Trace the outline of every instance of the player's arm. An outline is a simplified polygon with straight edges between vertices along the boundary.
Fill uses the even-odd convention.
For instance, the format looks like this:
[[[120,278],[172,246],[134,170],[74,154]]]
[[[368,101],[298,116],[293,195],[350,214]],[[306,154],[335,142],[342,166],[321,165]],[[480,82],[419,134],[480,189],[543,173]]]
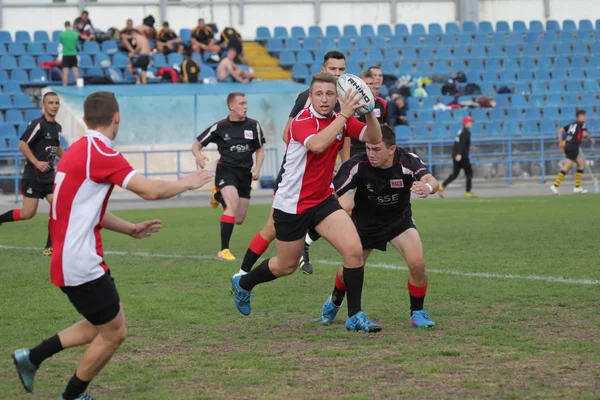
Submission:
[[[199,141],[195,141],[192,146],[192,153],[194,156],[196,161],[197,167],[202,170],[205,166],[208,159],[204,154],[202,154],[201,150],[203,146]]]
[[[342,162],[343,163],[349,160],[350,159],[351,149],[352,145],[350,137],[346,137],[345,140],[344,145],[340,153],[340,155]]]
[[[30,163],[37,169],[43,172],[49,171],[50,167],[49,163],[44,161],[40,161],[36,158],[28,144],[24,140],[20,140],[18,147],[23,154]]]
[[[464,130],[460,132],[459,139],[459,140],[457,148],[457,154],[455,158],[458,163],[462,160],[462,156],[466,151],[468,147],[469,139],[467,135]]]
[[[411,191],[417,195],[421,198],[425,198],[432,194],[436,193],[439,188],[439,184],[436,178],[432,174],[428,173],[423,175],[419,180],[415,181],[411,187]]]
[[[342,196],[347,192],[357,187],[358,183],[355,177],[358,171],[358,166],[365,156],[364,154],[357,154],[349,160],[343,163],[335,176],[333,180],[334,192],[338,198]]]
[[[290,127],[292,122],[297,115],[304,109],[309,97],[308,92],[301,92],[297,97],[293,107],[291,111],[287,122],[282,135],[282,139],[287,145],[290,139],[289,134]]]
[[[201,151],[203,147],[205,147],[211,142],[215,139],[218,128],[218,124],[214,124],[203,131],[196,139],[192,146],[192,153],[195,158],[197,166],[200,170],[204,168],[208,159]]]
[[[289,132],[290,126],[294,118],[295,117],[289,117],[287,122],[285,126],[283,131],[282,138],[283,142],[287,145],[289,142]]]
[[[372,144],[376,144],[382,141],[382,136],[380,124],[373,111],[370,113],[366,114],[365,118],[366,120],[366,130],[363,137],[363,141]]]
[[[262,147],[261,147],[256,150],[255,155],[256,158],[254,167],[252,169],[252,179],[254,180],[258,180],[260,176],[260,173],[262,166],[264,162],[265,154],[264,148]]]
[[[561,149],[564,147],[563,142],[563,135],[565,131],[564,127],[561,127],[558,131],[558,138],[559,148]]]
[[[153,220],[137,223],[133,223],[120,218],[109,211],[106,211],[103,221],[103,228],[116,232],[128,235],[135,238],[142,238],[150,236],[154,233],[158,232],[162,227],[160,220]]]
[[[139,174],[135,174],[129,181],[124,188],[136,194],[146,200],[154,200],[167,199],[173,197],[186,191],[197,189],[203,186],[214,178],[214,173],[207,171],[197,171],[184,176],[179,181],[154,180],[150,180]]]
[[[594,145],[595,143],[595,141],[591,136],[587,130],[584,130],[583,133],[583,137],[587,139],[590,143],[590,144]]]
[[[57,155],[59,158],[63,158],[62,157],[65,151],[63,147],[61,146],[60,145],[57,149]]]

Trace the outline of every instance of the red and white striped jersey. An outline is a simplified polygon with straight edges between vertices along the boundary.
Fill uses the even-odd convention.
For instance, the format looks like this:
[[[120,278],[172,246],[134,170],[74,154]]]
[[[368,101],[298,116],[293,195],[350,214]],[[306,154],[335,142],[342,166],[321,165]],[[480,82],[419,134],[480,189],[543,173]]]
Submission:
[[[50,232],[53,244],[53,252],[51,262],[51,282],[57,286],[78,286],[102,276],[108,269],[104,261],[101,235],[102,223],[109,197],[115,184],[125,188],[135,172],[123,156],[115,150],[113,142],[101,133],[89,129],[83,137],[74,143],[64,154],[58,164],[55,180],[50,215]]]
[[[338,115],[334,112],[329,117],[318,114],[311,105],[298,114],[290,125],[289,134],[290,140],[287,146],[282,171],[282,177],[274,199],[273,208],[277,209],[290,214],[302,214],[323,201],[333,193],[332,179],[338,152],[342,149],[346,135],[362,141],[367,126],[352,115],[347,121],[332,144],[321,154],[312,153],[306,146],[306,142],[313,136],[318,134],[332,123]]]

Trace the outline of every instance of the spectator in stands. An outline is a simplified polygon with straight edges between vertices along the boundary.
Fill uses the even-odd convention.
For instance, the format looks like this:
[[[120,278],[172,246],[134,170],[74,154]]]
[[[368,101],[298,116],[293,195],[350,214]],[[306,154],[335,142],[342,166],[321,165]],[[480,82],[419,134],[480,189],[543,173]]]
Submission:
[[[143,35],[150,41],[152,41],[156,39],[157,32],[154,26],[155,22],[154,16],[150,15],[143,19],[143,24],[135,28],[139,33]]]
[[[218,54],[221,51],[220,46],[217,45],[214,38],[214,34],[211,28],[204,23],[206,22],[202,18],[198,20],[198,26],[192,30],[192,37],[191,42],[193,51],[201,54],[205,52],[213,52]]]
[[[69,69],[72,70],[75,81],[79,78],[78,64],[78,60],[77,56],[78,52],[77,48],[80,38],[79,33],[73,30],[70,22],[66,21],[64,25],[65,29],[60,35],[59,39],[62,46],[62,76],[63,86],[68,86]]]
[[[372,72],[373,78],[373,86],[369,86],[372,91],[374,96],[380,97],[380,89],[383,83],[383,74],[381,68],[378,66],[372,66],[367,69]]]
[[[128,70],[134,75],[137,84],[147,84],[147,72],[151,59],[151,51],[148,39],[142,34],[135,29],[133,36],[136,44],[133,55],[130,55],[130,62],[128,65]],[[140,72],[138,77],[136,69]]]
[[[133,39],[134,27],[132,18],[126,21],[126,27],[120,31],[120,37],[121,41],[120,48],[123,51],[130,53],[130,54],[134,52],[135,45],[135,41]]]
[[[75,28],[79,33],[81,40],[85,41],[89,41],[96,40],[95,30],[89,17],[89,13],[84,10],[80,17],[76,18],[73,24]]]
[[[186,48],[184,54],[184,60],[181,66],[181,78],[183,83],[198,83],[200,76],[200,65],[196,61],[192,59],[192,52],[191,48]]]
[[[227,50],[227,55],[219,64],[217,70],[218,80],[222,82],[235,82],[246,83],[250,82],[253,78],[251,74],[236,65],[234,61],[237,55],[237,52],[235,48],[232,47]]]
[[[220,45],[224,50],[234,46],[238,54],[236,61],[238,63],[249,65],[248,61],[243,50],[243,44],[241,36],[238,31],[231,27],[225,27],[221,33],[221,40]]]
[[[389,126],[394,127],[400,125],[409,125],[409,122],[407,118],[407,108],[403,96],[396,93],[392,95],[392,100],[388,104],[388,117],[387,121]]]
[[[164,21],[162,30],[158,32],[157,37],[156,45],[157,51],[166,55],[172,52],[176,52],[181,53],[183,50],[183,42],[174,31],[169,28],[169,23]]]

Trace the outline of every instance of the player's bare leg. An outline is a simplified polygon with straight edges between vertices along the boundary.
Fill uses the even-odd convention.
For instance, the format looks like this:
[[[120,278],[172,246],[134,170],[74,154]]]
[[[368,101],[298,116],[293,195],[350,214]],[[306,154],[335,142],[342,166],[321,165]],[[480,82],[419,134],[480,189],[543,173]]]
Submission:
[[[402,255],[408,266],[409,270],[408,290],[409,292],[411,316],[410,323],[412,327],[421,328],[431,327],[436,324],[430,320],[429,316],[424,310],[424,301],[428,285],[428,281],[426,272],[421,239],[416,229],[410,228],[389,242],[402,254]]]
[[[275,230],[273,216],[273,208],[271,208],[268,219],[261,231],[255,235],[250,244],[244,257],[239,274],[244,275],[249,272],[260,257],[266,250],[271,242],[275,239]]]
[[[585,162],[584,158],[580,155],[579,154],[576,160],[577,167],[575,183],[574,193],[579,194],[583,194],[587,193],[587,190],[586,190],[581,187],[581,183],[583,176],[583,175],[585,168]]]
[[[247,215],[248,210],[250,202],[250,199],[240,197],[238,201],[238,205],[235,216],[235,224],[237,225],[241,225],[244,221]]]
[[[238,212],[238,208],[240,201],[239,195],[236,187],[230,185],[223,187],[220,191],[225,205],[225,209],[222,215],[220,224],[221,228],[221,251],[219,251],[217,255],[219,259],[230,261],[236,260],[234,255],[230,252],[229,247],[230,241]]]
[[[0,224],[10,222],[15,222],[24,220],[28,220],[34,217],[37,213],[39,203],[39,199],[35,198],[27,197],[23,197],[23,203],[22,208],[18,209],[14,209],[0,215]],[[46,247],[43,251],[44,255],[48,256],[52,254],[50,236],[48,232]],[[48,243],[50,243],[50,249],[48,253]],[[51,195],[47,196],[50,198],[49,202],[51,202]]]
[[[571,160],[569,159],[565,159],[562,164],[561,170],[558,174],[554,183],[550,188],[554,195],[559,195],[559,190],[558,190],[565,176],[571,169],[575,163]]]
[[[48,230],[47,241],[45,247],[43,251],[43,255],[48,257],[52,255],[53,249],[50,233]],[[45,197],[47,201],[51,208],[52,202],[52,193]]]

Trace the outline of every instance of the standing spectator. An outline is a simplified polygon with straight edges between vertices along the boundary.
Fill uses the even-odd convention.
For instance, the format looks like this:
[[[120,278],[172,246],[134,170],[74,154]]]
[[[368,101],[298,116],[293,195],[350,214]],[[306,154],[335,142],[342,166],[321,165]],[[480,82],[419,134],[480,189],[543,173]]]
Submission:
[[[224,50],[232,47],[236,49],[238,56],[236,62],[244,64],[249,65],[248,61],[243,50],[243,45],[241,36],[237,30],[231,27],[225,27],[221,33],[221,40],[220,45]]]
[[[209,52],[213,52],[218,54],[220,51],[220,47],[216,43],[214,38],[214,34],[211,28],[205,24],[204,18],[203,20],[202,18],[198,20],[198,26],[192,30],[192,37],[191,42],[193,51],[199,53]]]
[[[233,48],[229,48],[227,52],[227,56],[219,64],[217,70],[218,80],[222,82],[233,82],[246,83],[250,82],[253,78],[251,74],[237,66],[234,62],[237,55],[237,51]]]
[[[163,22],[163,28],[157,35],[156,47],[159,52],[166,55],[172,52],[176,52],[181,53],[183,48],[183,43],[181,38],[179,38],[175,32],[169,28],[169,22]]]
[[[473,175],[472,168],[469,157],[470,150],[475,150],[475,148],[471,146],[471,131],[474,121],[472,117],[465,117],[463,120],[464,129],[460,130],[455,140],[452,151],[453,165],[453,172],[439,188],[438,194],[442,199],[444,196],[444,192],[447,186],[458,177],[461,169],[465,170],[466,180],[466,188],[465,197],[470,198],[474,197],[471,191],[472,185],[472,177]]]
[[[398,125],[409,125],[407,117],[407,108],[403,96],[396,93],[392,95],[392,99],[389,103],[389,110],[388,117],[387,121],[389,126],[394,127]]]
[[[75,28],[79,33],[81,40],[86,41],[91,41],[96,39],[95,32],[94,28],[90,19],[89,18],[89,13],[84,10],[80,17],[76,18],[73,24]]]
[[[75,81],[79,78],[78,64],[78,60],[77,56],[78,52],[77,47],[80,37],[80,36],[76,31],[72,30],[71,23],[67,20],[64,25],[66,29],[60,35],[59,39],[62,46],[62,74],[63,86],[68,86],[69,69],[72,70]]]
[[[128,19],[126,22],[126,27],[121,30],[120,33],[121,44],[120,46],[121,50],[130,53],[134,51],[135,46],[135,42],[133,39],[134,28],[132,19]]]
[[[147,84],[147,72],[151,59],[151,51],[149,42],[147,38],[136,30],[133,35],[136,45],[133,54],[130,54],[130,62],[128,65],[128,70],[135,76],[136,84]],[[138,69],[141,70],[139,78],[134,69]]]
[[[200,65],[196,61],[192,59],[192,49],[186,48],[184,55],[184,60],[181,66],[181,77],[183,83],[198,83],[200,76]]]

